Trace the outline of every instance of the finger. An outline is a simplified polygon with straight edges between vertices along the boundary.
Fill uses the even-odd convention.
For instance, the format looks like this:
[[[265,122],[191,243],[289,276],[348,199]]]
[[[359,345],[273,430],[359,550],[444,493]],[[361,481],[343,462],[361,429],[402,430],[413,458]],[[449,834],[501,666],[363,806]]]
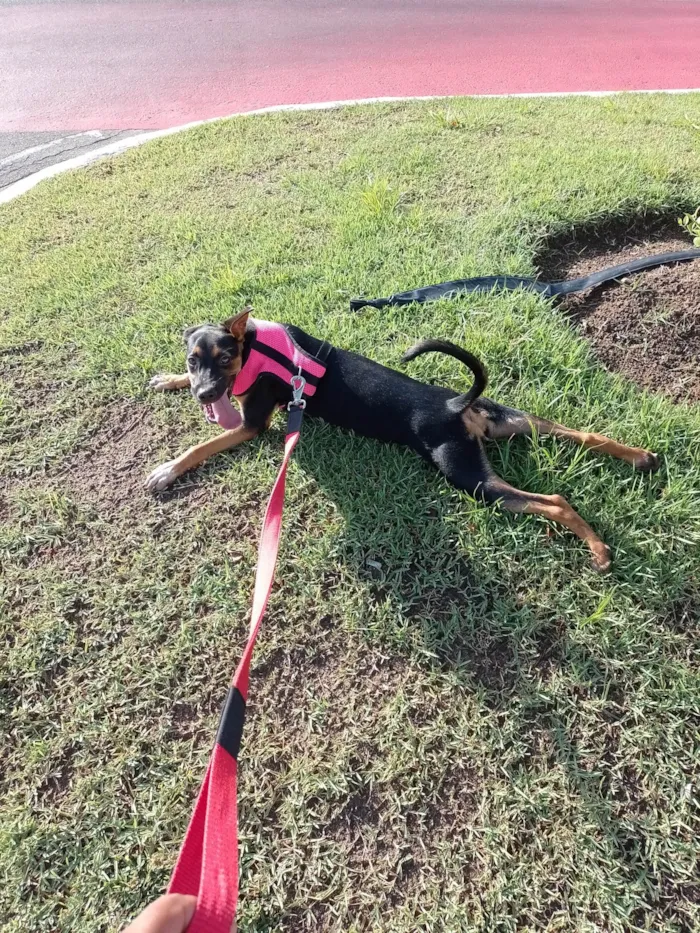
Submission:
[[[194,914],[196,903],[196,897],[189,895],[171,894],[162,896],[147,907],[126,929],[123,933],[184,933]]]

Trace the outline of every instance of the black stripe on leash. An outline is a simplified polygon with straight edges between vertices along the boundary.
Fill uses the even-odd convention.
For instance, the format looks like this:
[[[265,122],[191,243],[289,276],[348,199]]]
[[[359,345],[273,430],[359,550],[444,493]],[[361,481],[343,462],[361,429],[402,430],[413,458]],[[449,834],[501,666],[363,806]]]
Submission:
[[[216,742],[230,754],[233,759],[237,760],[241,741],[245,717],[246,702],[237,687],[231,687],[228,692],[221,716],[216,738]]]

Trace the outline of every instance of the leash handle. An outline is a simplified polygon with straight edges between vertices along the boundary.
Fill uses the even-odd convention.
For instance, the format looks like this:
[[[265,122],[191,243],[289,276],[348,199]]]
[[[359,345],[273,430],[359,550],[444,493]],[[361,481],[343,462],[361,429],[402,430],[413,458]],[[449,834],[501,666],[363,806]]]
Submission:
[[[273,584],[281,533],[287,467],[299,439],[303,413],[299,376],[293,376],[294,400],[290,403],[284,456],[267,505],[260,539],[250,626],[247,644],[233,678],[222,713],[216,740],[167,892],[196,895],[197,905],[187,933],[230,933],[235,916],[238,897],[238,849],[237,794],[238,755],[244,721],[252,655]]]

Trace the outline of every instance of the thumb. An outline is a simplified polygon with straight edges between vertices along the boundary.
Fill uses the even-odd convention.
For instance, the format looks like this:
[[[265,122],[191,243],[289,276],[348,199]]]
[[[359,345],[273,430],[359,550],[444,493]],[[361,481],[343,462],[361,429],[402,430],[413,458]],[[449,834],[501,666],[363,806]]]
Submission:
[[[171,894],[162,896],[152,903],[125,929],[123,933],[185,933],[187,927],[191,921],[196,907],[196,897],[190,895]]]

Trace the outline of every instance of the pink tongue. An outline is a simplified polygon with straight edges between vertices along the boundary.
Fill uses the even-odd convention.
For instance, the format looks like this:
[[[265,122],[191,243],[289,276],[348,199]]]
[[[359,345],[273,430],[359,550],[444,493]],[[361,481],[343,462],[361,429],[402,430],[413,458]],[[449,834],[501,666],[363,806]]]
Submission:
[[[242,422],[242,418],[238,410],[232,404],[226,392],[220,399],[210,405],[213,414],[218,425],[226,430],[230,430],[239,426]]]

